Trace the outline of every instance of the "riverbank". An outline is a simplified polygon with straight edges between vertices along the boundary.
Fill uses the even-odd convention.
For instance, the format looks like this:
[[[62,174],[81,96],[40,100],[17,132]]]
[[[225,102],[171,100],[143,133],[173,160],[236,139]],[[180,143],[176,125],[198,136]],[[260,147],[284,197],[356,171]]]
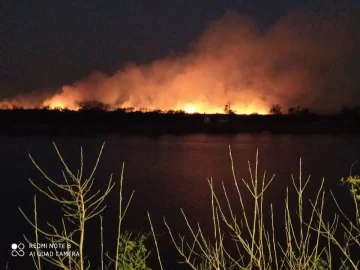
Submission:
[[[138,112],[126,113],[122,111],[77,111],[35,110],[1,110],[0,115],[1,122],[0,135],[26,136],[31,135],[49,135],[53,136],[76,135],[119,134],[130,135],[135,134],[139,135],[186,134],[202,133],[215,134],[254,133],[279,134],[360,134],[360,120],[358,115],[299,115],[241,115],[213,114],[209,115],[203,114],[167,113],[150,112],[146,113]]]

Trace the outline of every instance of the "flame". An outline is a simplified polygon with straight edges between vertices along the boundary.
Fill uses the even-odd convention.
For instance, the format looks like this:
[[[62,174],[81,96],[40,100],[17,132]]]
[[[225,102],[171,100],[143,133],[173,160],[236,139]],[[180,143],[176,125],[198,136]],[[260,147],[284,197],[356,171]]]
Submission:
[[[50,103],[49,107],[52,109],[64,109],[66,106],[66,104],[62,102],[54,102]]]
[[[214,114],[217,113],[224,113],[225,111],[225,107],[213,106],[209,104],[205,104],[200,102],[197,103],[193,102],[187,102],[189,103],[185,103],[182,107],[182,110],[189,114],[200,113]],[[244,114],[242,115],[258,114],[263,115],[268,114],[268,108],[264,105],[257,105],[251,104],[247,106],[243,105],[237,105],[231,106],[231,110],[233,110],[235,114]],[[181,106],[178,107],[181,108]]]
[[[184,107],[184,111],[189,114],[193,114],[199,112],[197,108],[191,104],[186,104]]]
[[[14,105],[29,108],[48,106],[52,109],[65,107],[71,110],[78,110],[77,102],[93,100],[107,104],[111,108],[125,108],[132,107],[136,110],[182,110],[188,113],[224,113],[225,105],[230,101],[232,110],[237,114],[267,114],[272,104],[280,104],[284,109],[295,106],[308,107],[323,111],[338,110],[339,104],[359,103],[360,97],[357,93],[359,61],[353,59],[359,52],[358,31],[358,24],[354,24],[357,13],[346,13],[346,17],[342,12],[336,13],[321,11],[315,12],[297,12],[284,15],[281,19],[265,29],[260,28],[249,18],[234,12],[228,12],[223,17],[210,22],[198,40],[192,41],[187,51],[142,64],[130,63],[109,74],[99,71],[95,71],[86,76],[63,86],[35,91],[31,91],[26,95],[17,94],[9,100],[0,97],[0,102],[9,102],[0,105],[0,109]]]
[[[43,102],[43,106],[47,106],[51,109],[64,109],[66,108],[72,110],[76,110],[80,109],[73,103],[75,102],[71,102],[70,99],[67,99],[62,96],[58,95],[56,95],[52,98],[50,98],[46,100]]]
[[[220,113],[224,113],[225,104],[222,106],[217,106],[208,102],[204,101],[178,101],[175,108],[170,108],[170,110],[181,110],[188,114],[200,113],[213,114]],[[56,95],[52,98],[48,99],[44,101],[43,106],[47,106],[51,109],[62,109],[66,108],[72,110],[78,110],[79,108],[76,103],[71,96],[67,95]],[[256,113],[257,114],[267,114],[269,110],[266,104],[260,104],[262,103],[254,104],[256,103],[248,105],[238,104],[231,105],[231,109],[237,114],[243,114],[248,115]],[[145,107],[139,107],[133,106],[132,102],[125,102],[122,107],[124,108],[128,107],[132,107],[136,110],[140,110]],[[151,110],[162,109],[161,107],[151,106],[153,107],[146,108]],[[119,108],[114,106],[112,109]]]

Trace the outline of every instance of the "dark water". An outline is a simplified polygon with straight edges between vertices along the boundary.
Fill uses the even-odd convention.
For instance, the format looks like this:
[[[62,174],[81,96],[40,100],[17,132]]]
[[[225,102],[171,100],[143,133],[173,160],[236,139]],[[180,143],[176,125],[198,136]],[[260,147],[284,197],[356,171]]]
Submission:
[[[57,211],[53,210],[54,205],[32,187],[27,180],[30,177],[42,186],[47,184],[29,160],[28,153],[32,154],[43,170],[57,181],[61,181],[61,165],[52,146],[52,140],[56,143],[72,170],[77,170],[80,162],[80,145],[84,150],[85,172],[90,172],[102,143],[107,142],[95,178],[95,186],[104,189],[112,172],[115,180],[119,179],[123,162],[125,162],[124,196],[128,197],[132,190],[136,192],[124,223],[124,228],[133,232],[149,232],[149,227],[146,211],[150,212],[157,233],[165,269],[180,269],[176,261],[180,259],[176,254],[174,247],[168,244],[169,238],[163,223],[163,215],[176,233],[186,233],[186,228],[179,209],[183,208],[192,223],[199,221],[207,231],[211,229],[210,193],[207,180],[211,176],[220,195],[220,182],[225,182],[231,196],[235,196],[228,146],[231,145],[237,177],[249,179],[248,160],[254,164],[257,149],[259,149],[259,171],[261,175],[266,168],[268,178],[275,173],[275,179],[266,196],[268,201],[280,205],[285,197],[285,187],[291,184],[290,174],[299,175],[299,158],[302,157],[303,176],[311,175],[312,180],[309,190],[309,197],[313,195],[322,178],[325,177],[325,187],[339,193],[340,201],[348,202],[348,193],[346,187],[340,185],[340,178],[349,175],[351,165],[360,157],[360,137],[352,136],[345,137],[321,135],[313,136],[269,135],[258,135],[215,136],[203,135],[182,136],[138,137],[105,136],[97,137],[59,137],[55,138],[41,137],[4,137],[0,138],[1,214],[1,268],[9,260],[11,269],[33,269],[30,257],[15,258],[10,255],[12,243],[24,242],[23,233],[33,239],[33,232],[18,210],[18,205],[32,218],[33,196],[37,192],[39,222],[46,220],[56,223],[60,219]],[[105,250],[112,249],[116,239],[116,212],[118,208],[118,185],[105,201],[108,207],[104,214]],[[90,260],[94,261],[92,269],[97,269],[99,250],[99,220],[95,219],[89,222],[89,231],[86,238]],[[156,260],[150,258],[150,265],[157,270]],[[354,172],[360,172],[360,164],[354,167]],[[283,208],[277,211],[283,216]],[[152,253],[155,259],[155,249]]]

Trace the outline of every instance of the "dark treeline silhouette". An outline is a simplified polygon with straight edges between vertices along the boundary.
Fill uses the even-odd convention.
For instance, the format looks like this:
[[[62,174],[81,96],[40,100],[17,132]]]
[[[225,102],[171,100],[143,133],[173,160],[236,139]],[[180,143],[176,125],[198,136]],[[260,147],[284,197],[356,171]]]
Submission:
[[[24,109],[20,107],[0,107],[0,114],[1,123],[0,128],[0,135],[34,135],[38,134],[55,135],[85,135],[105,133],[154,135],[167,134],[210,133],[292,133],[311,134],[318,133],[341,134],[360,134],[360,106],[347,107],[343,106],[338,112],[330,115],[317,115],[308,108],[292,107],[288,109],[287,113],[283,113],[282,108],[279,104],[275,104],[270,108],[269,115],[238,115],[231,108],[230,103],[226,104],[223,114],[188,114],[181,110],[177,111],[171,110],[165,111],[142,108],[136,109],[132,107],[111,109],[109,105],[96,101],[78,102],[79,110],[73,111],[65,108],[49,109],[49,107],[43,107],[35,109]]]

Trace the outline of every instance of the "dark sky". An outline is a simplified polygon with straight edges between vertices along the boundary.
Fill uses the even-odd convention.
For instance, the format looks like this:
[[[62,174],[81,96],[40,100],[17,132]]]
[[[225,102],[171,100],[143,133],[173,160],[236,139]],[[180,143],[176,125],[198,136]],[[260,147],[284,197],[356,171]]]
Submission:
[[[70,83],[96,70],[110,73],[122,67],[126,62],[145,63],[172,53],[178,53],[186,49],[189,43],[200,35],[208,21],[222,16],[227,9],[236,10],[255,19],[262,26],[268,26],[290,11],[301,8],[314,9],[319,8],[320,4],[315,1],[293,0],[267,1],[251,0],[216,1],[202,0],[160,0],[152,1],[146,0],[124,1],[38,1],[7,1],[1,4],[0,12],[0,68],[1,72],[0,85],[4,88],[33,89],[59,86],[65,83]]]
[[[87,77],[95,70],[110,75],[121,69],[130,62],[137,64],[151,63],[152,61],[174,55],[181,55],[201,37],[209,22],[220,18],[230,10],[249,17],[260,31],[266,31],[288,14],[297,11],[304,12],[316,12],[321,9],[335,10],[337,13],[346,12],[359,7],[358,2],[349,0],[341,1],[281,0],[277,1],[241,0],[155,0],[81,1],[3,1],[0,5],[0,97],[13,96],[17,93],[31,93],[38,90],[42,92],[47,88],[54,89]]]

